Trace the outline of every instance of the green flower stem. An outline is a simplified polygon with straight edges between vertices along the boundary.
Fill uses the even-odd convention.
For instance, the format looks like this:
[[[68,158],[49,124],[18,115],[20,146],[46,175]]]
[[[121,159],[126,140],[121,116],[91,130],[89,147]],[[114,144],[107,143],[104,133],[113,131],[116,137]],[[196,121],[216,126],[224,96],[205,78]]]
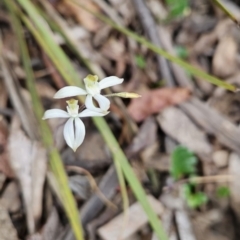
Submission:
[[[98,128],[109,148],[112,153],[114,161],[119,162],[123,171],[124,175],[128,182],[136,197],[141,204],[145,212],[148,217],[150,225],[151,225],[159,239],[163,240],[167,240],[168,238],[159,219],[156,214],[153,210],[149,203],[147,199],[146,194],[142,187],[133,170],[129,162],[124,153],[120,147],[109,127],[106,122],[103,118],[93,118],[95,124]]]
[[[231,13],[224,5],[221,1],[217,0],[213,0],[213,1],[216,5],[217,6],[229,17],[232,21],[238,25],[239,28],[240,25],[238,19],[234,16],[235,15]]]

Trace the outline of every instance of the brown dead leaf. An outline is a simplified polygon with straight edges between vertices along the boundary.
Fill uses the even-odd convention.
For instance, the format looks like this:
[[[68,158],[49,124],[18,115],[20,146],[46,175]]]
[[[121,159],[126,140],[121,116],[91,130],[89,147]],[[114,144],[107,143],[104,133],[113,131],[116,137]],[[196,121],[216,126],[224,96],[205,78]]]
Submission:
[[[111,38],[105,42],[101,50],[102,54],[108,58],[112,60],[119,60],[119,58],[124,58],[126,54],[124,53],[126,52],[125,49],[126,48],[123,39],[119,40],[112,37],[113,38]]]
[[[1,200],[0,202],[0,235],[0,239],[3,240],[18,240],[17,233],[15,227],[14,227],[10,217],[7,209],[2,205]]]
[[[157,120],[159,123],[163,131],[168,135],[179,142],[181,144],[187,147],[191,150],[199,154],[209,156],[212,151],[212,147],[207,138],[205,133],[194,124],[187,114],[175,107],[169,107],[163,111],[157,116]]]
[[[12,213],[16,212],[20,210],[22,206],[20,198],[20,190],[18,184],[15,182],[17,181],[13,181],[8,184],[7,183],[6,190],[5,188],[1,197],[1,202],[2,206],[8,210],[8,212]]]
[[[55,208],[53,208],[50,213],[46,223],[43,227],[41,233],[36,233],[30,236],[29,236],[27,240],[50,240],[57,239],[57,237],[62,229],[62,228],[57,211]]]
[[[237,68],[237,60],[236,62],[238,48],[237,44],[233,37],[229,36],[225,36],[227,37],[222,38],[216,49],[213,60],[213,73],[218,76],[224,78],[233,74]]]
[[[8,155],[7,150],[8,132],[8,127],[6,122],[3,117],[3,116],[0,115],[0,171],[2,172],[8,177],[12,178],[14,175],[14,174],[9,163]]]
[[[102,23],[95,17],[91,14],[87,12],[87,11],[83,9],[75,3],[70,1],[64,0],[66,1],[61,1],[58,5],[58,9],[62,12],[64,12],[64,14],[72,16],[84,27],[88,30],[94,32],[95,32],[100,29],[100,28],[102,25]],[[98,6],[92,2],[91,1],[77,0],[76,3],[77,1],[80,5],[84,5],[87,9],[89,9],[94,12],[99,12],[100,10]]]
[[[136,202],[129,207],[128,212],[128,218],[124,218],[124,213],[122,213],[112,219],[109,222],[102,226],[98,229],[98,233],[103,240],[116,240],[121,238],[122,239],[138,239],[136,236],[137,232],[145,226],[146,226],[147,222],[148,222],[146,214],[143,210],[139,202]],[[153,208],[157,215],[162,215],[164,211],[163,205],[151,195],[147,195],[148,200]],[[125,226],[128,226],[122,230],[125,230],[121,232],[121,227],[123,223],[123,221],[126,221]]]
[[[141,98],[135,99],[133,99],[128,107],[128,111],[131,116],[134,120],[138,122],[142,121],[152,114],[158,113],[166,107],[178,104],[188,99],[190,95],[190,93],[188,89],[182,88],[160,88],[162,89],[153,90],[143,93]]]
[[[152,145],[156,142],[157,136],[156,137],[157,129],[157,124],[154,118],[153,117],[149,117],[141,126],[137,134],[134,138],[132,142],[127,149],[126,152],[129,157],[135,154]]]
[[[36,83],[36,88],[39,95],[39,96],[52,99],[54,95],[56,92],[56,90],[48,83],[43,81],[39,81],[37,82]]]
[[[126,25],[132,21],[134,17],[135,13],[134,8],[132,4],[132,1],[124,0],[109,0],[110,3],[114,10],[115,9],[123,18],[124,22]]]
[[[35,230],[35,224],[41,216],[42,210],[42,194],[45,177],[47,166],[47,158],[45,150],[39,142],[33,141],[27,138],[23,131],[19,127],[18,129],[14,128],[10,134],[8,145],[9,154],[9,158],[13,169],[18,179],[22,189],[25,206],[26,209],[27,221],[29,233],[33,233]]]
[[[113,70],[117,76],[123,74],[126,68],[126,65],[128,61],[128,54],[126,54],[126,45],[123,38],[119,39],[115,39],[113,37],[106,41],[105,42],[101,50],[101,53],[106,57],[111,60],[117,61],[116,62],[116,69]]]

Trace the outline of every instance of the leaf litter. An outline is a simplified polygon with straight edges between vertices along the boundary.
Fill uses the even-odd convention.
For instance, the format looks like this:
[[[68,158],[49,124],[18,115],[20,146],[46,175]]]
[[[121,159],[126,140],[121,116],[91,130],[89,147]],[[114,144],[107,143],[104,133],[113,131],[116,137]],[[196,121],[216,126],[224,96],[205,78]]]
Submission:
[[[37,222],[39,221],[42,213],[42,200],[43,188],[47,167],[47,158],[46,151],[40,143],[35,141],[31,141],[23,132],[18,125],[18,120],[13,124],[9,138],[8,146],[9,156],[9,160],[21,187],[27,216],[28,229],[31,234],[35,232]]]
[[[170,238],[193,239],[227,240],[238,239],[239,231],[235,226],[239,219],[239,185],[237,180],[239,176],[238,166],[240,150],[239,131],[239,95],[215,87],[200,77],[195,77],[171,63],[158,64],[156,55],[144,46],[139,44],[115,30],[70,1],[61,1],[55,0],[36,5],[52,18],[45,7],[49,4],[62,21],[62,29],[73,41],[83,58],[78,58],[65,39],[56,34],[53,25],[49,24],[50,29],[81,76],[94,73],[85,66],[85,59],[98,75],[116,75],[125,79],[124,85],[111,88],[115,91],[131,91],[141,94],[142,98],[122,101],[122,105],[113,98],[111,112],[106,118],[109,125],[125,151],[135,171],[148,194],[164,207],[165,214],[161,218]],[[25,84],[26,74],[23,70],[19,56],[16,37],[10,28],[11,19],[5,7],[0,3],[0,14],[1,41],[4,47],[4,61],[0,70],[0,216],[2,223],[0,229],[0,239],[69,239],[73,238],[59,200],[51,191],[46,181],[47,161],[47,151],[37,139],[39,130],[33,118],[31,103]],[[184,58],[195,66],[239,87],[239,54],[240,34],[235,24],[229,19],[211,2],[205,0],[195,1],[181,1],[179,5],[173,5],[174,1],[163,1],[149,0],[140,6],[143,1],[95,0],[89,2],[86,6],[96,13],[105,14],[117,23],[145,36],[175,56],[179,48],[188,53]],[[96,193],[91,191],[86,179],[68,170],[69,186],[73,191],[82,217],[84,229],[92,229],[85,239],[114,239],[117,235],[114,215],[121,213],[117,217],[121,223],[123,218],[118,184],[108,147],[89,119],[84,122],[89,130],[84,143],[75,154],[66,147],[62,134],[62,127],[65,121],[52,120],[50,124],[52,128],[55,143],[66,166],[82,167],[91,173],[103,193],[119,207],[118,211],[109,209],[104,210],[105,204]],[[46,110],[54,106],[64,109],[66,100],[57,102],[51,98],[59,88],[65,86],[65,82],[54,65],[25,28],[24,30],[31,58],[31,66],[34,71],[37,89]],[[136,239],[156,239],[148,227],[143,213],[134,226],[133,235]],[[171,154],[181,145],[193,154],[188,158],[177,153],[175,166],[171,165]],[[240,13],[240,4],[232,1],[222,1],[239,19]],[[198,182],[192,182],[188,187],[188,198],[183,194],[184,183],[191,180],[192,175],[202,180]],[[219,187],[225,187],[229,194],[219,200]],[[21,122],[14,127],[16,115],[20,116]],[[138,11],[143,5],[150,11]],[[165,79],[164,71],[170,73],[169,79]],[[191,208],[197,201],[202,203],[195,208]],[[130,218],[135,217],[130,212],[134,205],[129,206]],[[152,18],[146,23],[141,20]],[[159,34],[151,35],[150,30]],[[179,178],[174,179],[173,171]],[[170,79],[174,86],[169,87]],[[126,231],[133,229],[128,225]],[[129,197],[133,193],[128,189]],[[7,237],[6,232],[13,234]],[[81,5],[85,2],[77,0]],[[108,229],[103,235],[103,229]]]

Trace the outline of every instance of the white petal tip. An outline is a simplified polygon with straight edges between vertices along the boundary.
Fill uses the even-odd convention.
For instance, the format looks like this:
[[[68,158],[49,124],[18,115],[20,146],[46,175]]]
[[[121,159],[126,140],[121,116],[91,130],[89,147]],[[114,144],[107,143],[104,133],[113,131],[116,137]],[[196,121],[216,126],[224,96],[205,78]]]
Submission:
[[[53,97],[54,99],[58,99],[61,98],[60,94],[57,92],[56,92]]]
[[[53,97],[54,99],[58,99],[66,97],[61,95],[63,94],[59,94],[58,91]]]
[[[103,111],[102,114],[106,115],[111,111]]]

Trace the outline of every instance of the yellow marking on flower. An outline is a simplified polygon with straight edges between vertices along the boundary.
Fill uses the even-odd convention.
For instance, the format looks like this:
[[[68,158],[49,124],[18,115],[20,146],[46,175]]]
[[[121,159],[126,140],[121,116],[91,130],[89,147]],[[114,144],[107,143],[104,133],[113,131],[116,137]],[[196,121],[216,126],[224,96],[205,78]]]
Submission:
[[[75,109],[78,104],[78,100],[74,99],[69,99],[71,100],[66,101],[69,107],[69,108],[74,109]]]
[[[97,75],[93,75],[89,74],[88,76],[87,74],[86,80],[89,81],[97,82],[98,80],[98,76]]]
[[[78,114],[79,107],[78,102],[78,100],[73,99],[69,99],[71,100],[66,101],[68,105],[67,108],[68,113],[73,117]]]

